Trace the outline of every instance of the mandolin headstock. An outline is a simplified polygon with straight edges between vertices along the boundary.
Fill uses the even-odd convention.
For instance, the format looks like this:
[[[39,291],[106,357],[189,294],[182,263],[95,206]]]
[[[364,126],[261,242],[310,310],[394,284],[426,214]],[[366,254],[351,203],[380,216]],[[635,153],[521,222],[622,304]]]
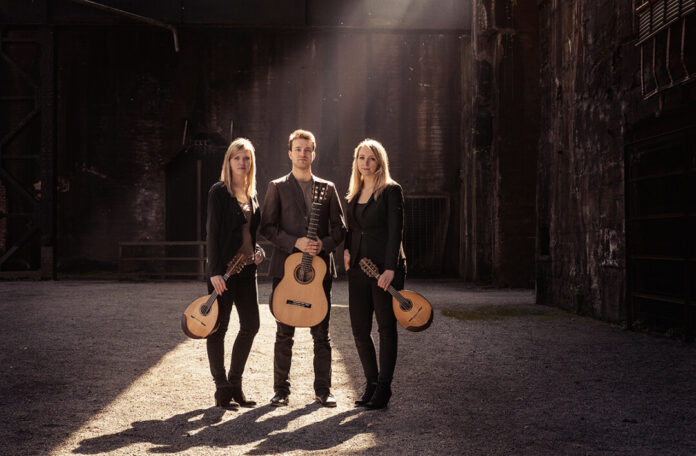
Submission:
[[[376,265],[368,258],[364,257],[359,262],[361,268],[365,274],[369,277],[373,278],[378,279],[380,275],[379,271]]]
[[[238,273],[246,266],[247,262],[247,256],[241,253],[237,253],[233,258],[227,265],[226,275],[230,276]]]

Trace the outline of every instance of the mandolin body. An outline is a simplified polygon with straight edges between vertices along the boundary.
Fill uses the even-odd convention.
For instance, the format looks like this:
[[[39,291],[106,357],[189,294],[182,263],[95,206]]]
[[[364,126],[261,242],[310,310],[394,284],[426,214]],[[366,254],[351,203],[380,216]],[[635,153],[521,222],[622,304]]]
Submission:
[[[410,309],[404,309],[403,307],[395,297],[392,300],[394,313],[398,322],[406,329],[413,332],[423,331],[429,327],[433,320],[433,313],[431,304],[421,295],[415,292],[407,290],[402,290],[397,292],[412,305]]]
[[[183,332],[189,337],[193,339],[199,339],[208,337],[216,331],[218,326],[218,315],[219,309],[217,299],[215,299],[209,307],[206,304],[212,295],[206,295],[198,298],[191,303],[185,310],[181,318],[181,324]]]

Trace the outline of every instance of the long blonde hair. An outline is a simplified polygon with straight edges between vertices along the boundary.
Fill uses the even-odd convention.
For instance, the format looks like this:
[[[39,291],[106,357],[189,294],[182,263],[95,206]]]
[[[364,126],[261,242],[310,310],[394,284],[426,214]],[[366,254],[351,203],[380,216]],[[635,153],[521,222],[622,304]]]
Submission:
[[[229,193],[233,196],[235,195],[233,187],[233,179],[230,161],[234,157],[243,151],[247,151],[250,153],[251,165],[248,173],[245,178],[244,186],[246,195],[252,198],[256,193],[255,160],[255,150],[250,140],[245,138],[237,138],[231,143],[226,152],[223,163],[220,177],[220,181],[224,182]]]
[[[360,142],[354,151],[354,157],[351,175],[347,197],[349,203],[355,196],[360,194],[364,184],[362,176],[358,169],[358,160],[359,150],[363,147],[369,148],[375,156],[377,163],[377,169],[375,175],[375,184],[373,192],[374,197],[376,200],[387,185],[395,182],[391,177],[389,171],[389,166],[387,153],[383,145],[378,141],[368,138]]]

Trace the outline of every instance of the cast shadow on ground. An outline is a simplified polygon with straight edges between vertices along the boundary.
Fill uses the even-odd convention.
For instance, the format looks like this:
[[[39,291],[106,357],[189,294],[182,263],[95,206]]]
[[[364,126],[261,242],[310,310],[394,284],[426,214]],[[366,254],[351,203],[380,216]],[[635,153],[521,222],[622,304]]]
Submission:
[[[313,450],[331,448],[365,431],[366,423],[355,423],[356,419],[343,424],[344,420],[362,411],[358,409],[344,412],[324,420],[304,426],[294,431],[276,432],[286,428],[290,422],[302,416],[318,410],[321,405],[313,403],[285,414],[281,414],[259,421],[262,417],[273,410],[280,411],[274,407],[267,405],[246,411],[234,412],[215,407],[200,409],[180,414],[164,420],[150,420],[133,422],[130,428],[114,434],[109,434],[83,440],[73,452],[79,454],[101,454],[140,443],[149,443],[155,446],[148,452],[161,454],[182,452],[196,447],[217,447],[222,448],[249,444],[259,441],[258,445],[248,454],[262,454],[289,451],[296,449]],[[238,417],[221,423],[225,413],[239,413]]]

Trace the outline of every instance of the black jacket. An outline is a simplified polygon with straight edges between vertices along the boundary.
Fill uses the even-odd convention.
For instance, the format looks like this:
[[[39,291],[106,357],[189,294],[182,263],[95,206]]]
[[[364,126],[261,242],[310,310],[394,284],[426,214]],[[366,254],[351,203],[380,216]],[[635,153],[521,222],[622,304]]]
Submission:
[[[396,183],[387,185],[377,199],[371,196],[363,213],[363,224],[359,225],[354,215],[358,199],[358,194],[348,203],[347,209],[348,231],[344,247],[349,250],[351,268],[358,265],[360,258],[358,258],[361,244],[366,244],[367,257],[375,263],[381,271],[388,269],[405,271],[406,267],[404,250],[402,245],[404,221],[404,198],[401,186]]]
[[[224,183],[220,181],[211,186],[208,196],[207,221],[206,227],[207,231],[207,271],[208,277],[225,274],[228,262],[233,258],[241,246],[242,242],[242,226],[246,221],[244,214],[236,198],[229,193]],[[250,233],[254,250],[259,252],[260,248],[256,243],[256,234],[261,218],[259,204],[255,195],[250,201],[252,213],[250,223]]]
[[[293,174],[289,174],[270,182],[264,199],[260,232],[274,247],[269,268],[269,276],[277,278],[284,276],[284,262],[290,254],[297,251],[294,246],[297,239],[306,236],[309,215],[305,203],[303,192]],[[328,273],[335,277],[335,266],[333,258],[333,251],[343,241],[345,234],[345,226],[342,207],[333,183],[329,181],[312,176],[315,182],[328,184],[327,194],[319,215],[319,224],[317,228],[317,236],[321,239],[323,248],[319,255],[326,261],[328,268]]]

